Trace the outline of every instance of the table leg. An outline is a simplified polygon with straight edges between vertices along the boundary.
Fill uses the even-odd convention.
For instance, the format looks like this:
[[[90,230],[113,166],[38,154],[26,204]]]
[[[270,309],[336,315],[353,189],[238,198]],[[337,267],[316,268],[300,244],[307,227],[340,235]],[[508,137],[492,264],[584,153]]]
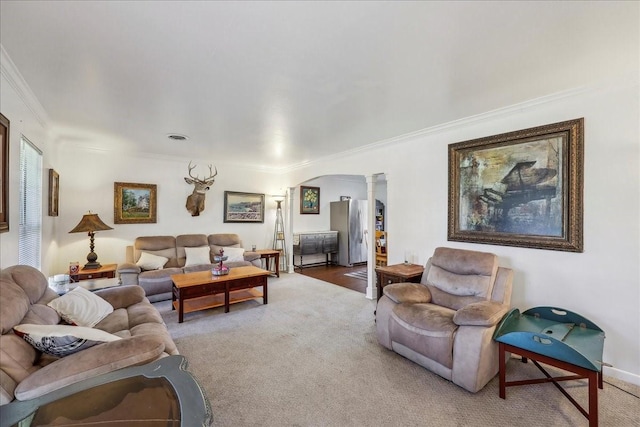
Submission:
[[[589,427],[598,427],[598,372],[592,372],[588,374],[589,401],[589,412],[588,416],[589,422]]]
[[[225,313],[228,313],[230,308],[230,291],[228,282],[227,281],[225,288],[225,294],[224,292],[225,300],[224,305],[225,309]]]
[[[266,305],[268,302],[268,288],[267,283],[268,283],[266,275],[263,279],[264,280],[263,285],[263,303]]]
[[[279,258],[280,256],[279,251],[276,255],[275,253],[275,269],[276,277],[280,278],[279,269]]]
[[[179,289],[178,302],[178,323],[183,323],[184,305],[184,300],[181,294],[181,292]]]
[[[499,397],[506,400],[506,388],[505,384],[506,380],[506,370],[505,351],[503,343],[499,343]]]
[[[602,371],[604,367],[601,367],[601,371],[599,372],[598,373],[598,388],[603,389],[603,373]]]

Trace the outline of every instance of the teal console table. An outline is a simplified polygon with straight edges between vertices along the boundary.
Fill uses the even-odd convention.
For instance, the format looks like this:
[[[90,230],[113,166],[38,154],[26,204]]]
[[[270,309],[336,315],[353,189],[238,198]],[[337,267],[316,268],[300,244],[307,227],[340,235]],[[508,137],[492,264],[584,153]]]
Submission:
[[[602,372],[602,358],[605,334],[599,327],[586,318],[565,309],[549,307],[536,307],[520,313],[518,309],[511,310],[496,329],[493,339],[499,343],[499,394],[502,399],[506,399],[506,387],[552,382],[569,401],[588,419],[590,427],[598,427],[598,388],[603,389]],[[507,352],[520,355],[525,364],[529,358],[543,374],[546,378],[506,382],[506,365],[505,356]],[[589,396],[588,413],[558,382],[588,378]],[[575,374],[567,376],[552,377],[538,362],[550,365]]]

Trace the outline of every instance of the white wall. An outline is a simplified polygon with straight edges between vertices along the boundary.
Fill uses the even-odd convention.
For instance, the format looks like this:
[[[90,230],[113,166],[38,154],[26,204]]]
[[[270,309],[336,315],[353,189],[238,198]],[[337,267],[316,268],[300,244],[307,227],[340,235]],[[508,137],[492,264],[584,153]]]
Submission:
[[[186,199],[194,188],[183,180],[188,174],[189,159],[161,158],[146,156],[137,157],[110,151],[84,150],[61,141],[58,161],[55,166],[60,175],[60,213],[57,226],[57,255],[52,265],[52,271],[61,272],[66,270],[70,261],[86,262],[86,256],[89,251],[89,239],[85,233],[68,233],[89,210],[98,214],[102,220],[115,230],[96,232],[95,249],[101,263],[122,263],[125,258],[125,246],[130,245],[137,236],[190,234],[235,233],[240,235],[246,248],[254,244],[259,247],[270,247],[274,228],[276,204],[270,196],[279,192],[278,176],[240,168],[236,166],[230,167],[221,162],[201,160],[193,173],[202,176],[208,172],[207,163],[213,163],[217,168],[218,174],[212,187],[206,194],[205,210],[196,217],[192,217],[185,207]],[[114,182],[157,184],[157,222],[153,224],[114,224]],[[265,223],[223,223],[224,191],[235,191],[265,194]],[[109,141],[102,141],[107,147]]]
[[[330,202],[339,201],[341,196],[349,196],[355,200],[367,200],[367,186],[364,176],[352,175],[329,175],[315,178],[301,184],[304,186],[320,187],[320,209],[319,214],[300,214],[300,185],[296,186],[294,193],[293,206],[294,210],[293,221],[293,232],[314,231],[323,231],[330,230]]]
[[[8,197],[9,231],[0,234],[0,268],[4,268],[18,263],[19,208],[20,188],[19,163],[20,142],[22,135],[43,152],[43,197],[42,201],[43,213],[42,222],[43,244],[42,248],[43,260],[43,266],[48,265],[49,255],[47,244],[51,239],[54,232],[54,218],[47,216],[48,208],[48,170],[51,166],[50,159],[50,139],[46,113],[13,65],[10,59],[2,47],[0,54],[1,71],[0,76],[0,112],[10,121],[9,150],[9,192]]]
[[[384,171],[387,179],[387,229],[389,233],[389,264],[401,262],[405,248],[418,253],[421,263],[438,245],[495,252],[503,265],[515,270],[513,306],[522,310],[543,305],[558,306],[582,315],[599,325],[606,333],[604,360],[615,368],[605,370],[605,375],[615,375],[640,384],[640,259],[639,158],[640,154],[638,77],[634,79],[570,91],[431,129],[418,134],[379,143],[368,149],[319,161],[290,173],[289,182],[302,182],[308,177],[332,174],[370,175]],[[577,253],[453,242],[447,241],[448,171],[448,144],[581,117],[585,118],[584,209],[584,253]]]

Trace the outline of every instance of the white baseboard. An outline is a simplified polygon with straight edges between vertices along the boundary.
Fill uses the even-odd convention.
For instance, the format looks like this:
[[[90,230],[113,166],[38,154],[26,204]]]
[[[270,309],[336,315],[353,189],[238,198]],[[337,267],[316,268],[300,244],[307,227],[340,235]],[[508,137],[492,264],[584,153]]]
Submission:
[[[612,377],[633,385],[640,386],[640,375],[621,370],[611,367],[605,367],[603,370],[603,375]]]

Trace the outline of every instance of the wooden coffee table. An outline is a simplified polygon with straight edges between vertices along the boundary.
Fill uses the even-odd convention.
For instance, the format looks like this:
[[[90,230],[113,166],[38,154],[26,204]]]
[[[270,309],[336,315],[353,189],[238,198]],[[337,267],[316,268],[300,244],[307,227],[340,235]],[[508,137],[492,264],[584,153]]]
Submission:
[[[178,322],[182,324],[184,313],[192,312],[225,305],[225,313],[229,311],[230,304],[262,297],[264,304],[267,304],[267,278],[272,272],[253,266],[244,266],[242,267],[232,267],[228,275],[220,276],[214,276],[210,270],[199,272],[172,275],[173,286],[172,297],[172,309],[178,310]],[[263,292],[253,288],[263,286]]]

